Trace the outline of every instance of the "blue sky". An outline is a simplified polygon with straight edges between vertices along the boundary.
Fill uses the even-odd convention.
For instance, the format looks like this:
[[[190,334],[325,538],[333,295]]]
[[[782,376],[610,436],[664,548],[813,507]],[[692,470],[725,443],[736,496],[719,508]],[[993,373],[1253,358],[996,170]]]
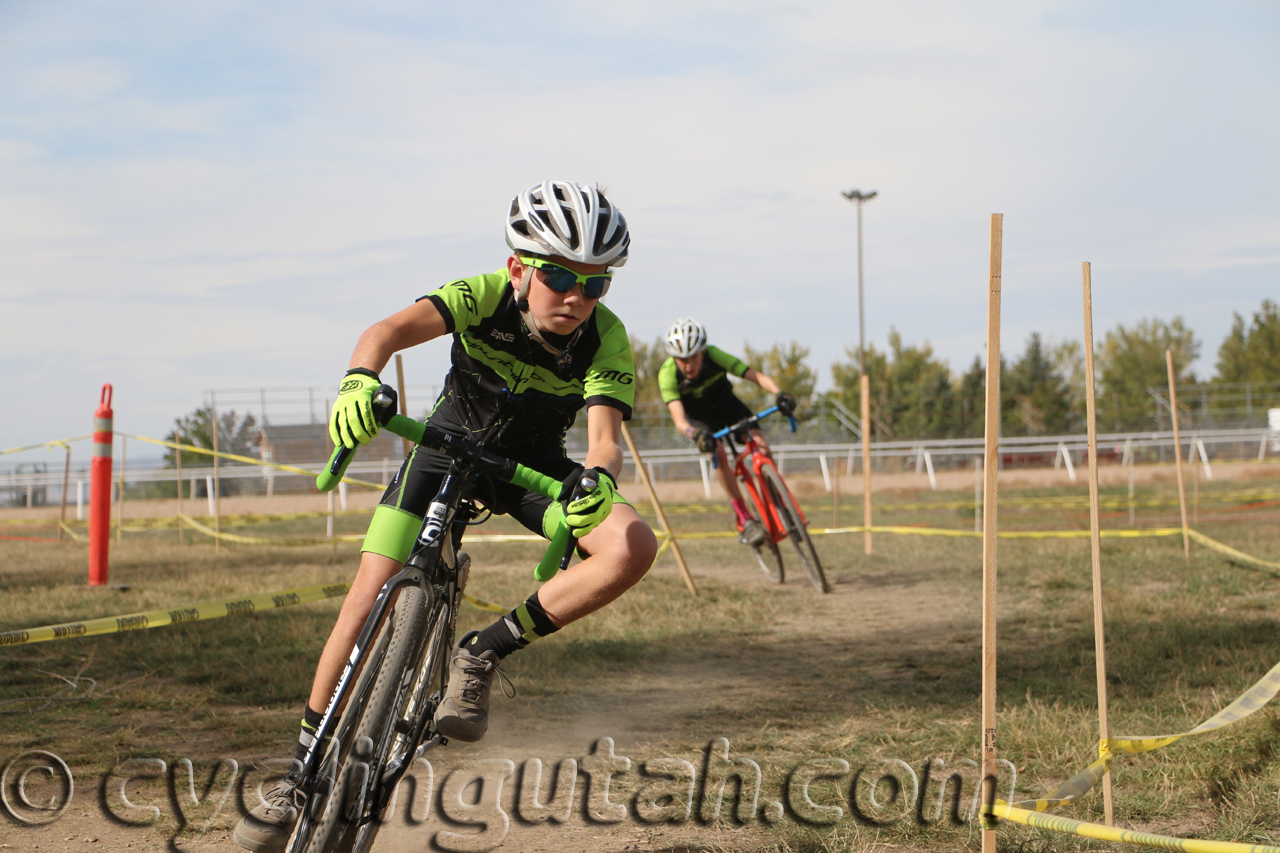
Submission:
[[[864,219],[868,341],[883,348],[890,326],[963,370],[984,345],[987,216],[1005,213],[1005,349],[1015,356],[1032,330],[1059,340],[1081,336],[1079,262],[1093,263],[1095,329],[1181,314],[1204,342],[1198,374],[1207,375],[1232,318],[1280,296],[1280,10],[1268,3],[639,2],[303,3],[8,2],[0,5],[0,310],[4,318],[0,448],[86,432],[101,382],[113,382],[120,429],[158,436],[213,388],[336,384],[360,330],[450,278],[496,269],[504,260],[503,213],[514,192],[549,176],[605,184],[633,226],[633,259],[618,275],[608,302],[638,338],[653,339],[677,316],[696,315],[727,350],[795,339],[810,347],[822,385],[857,333],[855,214],[840,189],[879,190]],[[435,342],[405,355],[411,383],[436,383],[447,369],[448,343]]]

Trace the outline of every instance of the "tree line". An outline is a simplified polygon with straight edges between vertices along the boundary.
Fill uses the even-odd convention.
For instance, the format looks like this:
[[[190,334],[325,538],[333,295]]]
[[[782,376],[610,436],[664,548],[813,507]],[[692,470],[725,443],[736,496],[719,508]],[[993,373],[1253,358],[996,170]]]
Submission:
[[[1179,387],[1193,386],[1222,399],[1245,383],[1258,387],[1248,399],[1256,411],[1280,404],[1280,304],[1266,299],[1248,321],[1236,312],[1231,330],[1218,349],[1215,375],[1199,381],[1189,366],[1201,353],[1201,342],[1180,315],[1169,321],[1153,318],[1116,326],[1104,334],[1095,347],[1096,405],[1100,431],[1139,431],[1160,428],[1160,404],[1147,389],[1167,387],[1166,350],[1172,350]],[[897,329],[890,329],[887,350],[868,347],[865,358],[869,378],[872,429],[875,440],[982,436],[985,414],[985,365],[979,356],[959,375],[935,355],[930,344],[906,344]],[[1003,435],[1024,436],[1082,433],[1085,429],[1085,365],[1080,341],[1050,342],[1033,332],[1012,364],[1001,356],[1001,422]],[[810,350],[795,340],[760,350],[745,343],[740,356],[757,369],[772,376],[801,403],[801,417],[814,417],[821,401],[838,402],[857,414],[861,405],[857,346],[845,347],[846,360],[831,364],[832,390],[815,394],[817,374],[808,361]],[[638,407],[662,409],[656,373],[667,356],[660,339],[647,343],[632,339],[636,359]],[[767,395],[751,383],[738,383],[737,392],[753,408],[768,405]]]
[[[1280,304],[1266,299],[1248,321],[1236,312],[1231,330],[1219,347],[1215,375],[1201,383],[1188,366],[1200,355],[1201,343],[1180,315],[1167,322],[1154,317],[1108,330],[1096,347],[1098,425],[1102,431],[1141,431],[1161,427],[1159,405],[1146,389],[1167,387],[1165,350],[1173,350],[1178,384],[1216,391],[1249,382],[1259,387],[1252,402],[1258,411],[1280,405]],[[865,355],[870,384],[872,433],[875,440],[982,436],[985,416],[985,365],[979,356],[959,375],[935,355],[930,344],[905,344],[899,331],[891,328],[886,351],[870,346]],[[1053,343],[1032,332],[1022,353],[1011,362],[1001,359],[1001,423],[1004,436],[1025,436],[1082,433],[1085,429],[1085,372],[1082,345],[1074,340]],[[746,342],[737,354],[755,368],[775,378],[800,403],[799,418],[815,418],[822,403],[838,402],[857,415],[861,407],[857,346],[845,347],[846,359],[830,365],[833,389],[816,393],[817,372],[809,363],[810,349],[796,340],[759,349]],[[631,338],[636,366],[637,411],[666,419],[657,384],[658,370],[667,357],[661,338],[646,342]],[[219,415],[220,450],[250,457],[258,456],[259,428],[253,415],[223,410]],[[176,422],[166,439],[212,448],[213,411],[202,407]],[[769,396],[752,383],[738,382],[736,393],[756,411],[773,403]],[[183,467],[208,466],[209,456],[183,451]],[[167,468],[177,464],[174,449],[165,454]],[[236,487],[223,484],[227,494]]]

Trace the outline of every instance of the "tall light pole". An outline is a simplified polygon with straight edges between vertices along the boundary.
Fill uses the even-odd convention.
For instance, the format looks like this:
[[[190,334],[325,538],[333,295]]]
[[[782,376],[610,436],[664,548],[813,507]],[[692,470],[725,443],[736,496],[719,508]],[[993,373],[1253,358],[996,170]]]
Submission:
[[[873,550],[872,527],[872,499],[870,441],[871,431],[870,408],[870,382],[865,370],[865,340],[862,251],[862,204],[876,197],[877,191],[867,193],[854,189],[841,193],[848,199],[856,203],[858,231],[858,284],[859,318],[859,383],[862,460],[864,488],[863,500],[864,508],[864,552],[870,556]]]
[[[857,212],[858,287],[859,313],[859,374],[865,373],[865,334],[864,311],[863,264],[862,235],[862,209],[863,203],[876,197],[878,193],[874,190],[866,193],[856,189],[841,192],[843,196],[856,204]]]

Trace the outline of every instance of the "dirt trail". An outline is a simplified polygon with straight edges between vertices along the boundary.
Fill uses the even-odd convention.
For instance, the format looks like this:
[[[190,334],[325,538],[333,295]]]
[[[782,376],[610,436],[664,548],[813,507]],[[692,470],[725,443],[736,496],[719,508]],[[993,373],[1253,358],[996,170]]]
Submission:
[[[612,739],[615,756],[630,758],[630,770],[614,780],[613,792],[631,793],[646,780],[639,775],[644,762],[662,758],[686,759],[701,775],[703,758],[697,751],[715,738],[726,738],[730,745],[771,725],[789,726],[789,718],[816,705],[837,713],[842,699],[888,679],[914,676],[900,667],[903,657],[964,635],[977,638],[977,603],[956,622],[957,584],[929,576],[836,575],[831,594],[819,596],[800,575],[780,587],[769,583],[745,552],[730,565],[699,565],[699,574],[782,599],[781,617],[735,650],[687,648],[672,654],[661,670],[587,685],[566,695],[506,698],[496,695],[492,729],[479,745],[453,745],[430,757],[437,791],[451,770],[468,761],[510,760],[516,771],[503,785],[504,810],[512,817],[500,850],[534,852],[683,849],[680,842],[719,843],[732,850],[755,847],[771,833],[765,825],[642,824],[634,817],[634,803],[624,796],[629,816],[614,823],[589,818],[580,804],[566,823],[522,823],[516,802],[522,765],[531,757],[542,760],[544,798],[557,762],[571,757],[580,763],[606,738]],[[49,828],[31,829],[0,821],[0,849],[149,851],[171,849],[157,830],[116,825],[105,820],[95,804],[91,779],[78,784],[73,808]],[[415,853],[430,849],[440,830],[475,834],[481,826],[446,825],[440,821],[438,797],[426,822],[410,826],[400,814],[382,830],[374,849],[383,853]],[[181,849],[236,851],[224,827],[181,843]],[[484,838],[444,840],[452,849],[479,849],[503,835],[501,826],[490,826]],[[588,801],[587,777],[580,771],[575,800]],[[421,819],[424,806],[419,800],[411,812]],[[675,575],[664,563],[655,573]]]

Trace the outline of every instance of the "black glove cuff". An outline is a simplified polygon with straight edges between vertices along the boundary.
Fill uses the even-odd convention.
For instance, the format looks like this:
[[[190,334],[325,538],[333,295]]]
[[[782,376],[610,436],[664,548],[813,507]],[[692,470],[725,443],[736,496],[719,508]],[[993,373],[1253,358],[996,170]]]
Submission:
[[[617,484],[615,477],[607,470],[602,467],[597,466],[591,470],[594,470],[602,478],[608,479],[611,485],[616,492]]]
[[[585,471],[585,467],[579,466],[562,481],[562,487],[558,499],[559,502],[564,503],[570,500],[581,478]]]
[[[344,376],[349,376],[353,374],[359,374],[373,379],[381,383],[380,377],[376,372],[366,368],[360,367],[348,369]]]
[[[589,469],[579,467],[562,481],[562,487],[559,497],[559,502],[565,502],[570,500],[582,477],[589,470],[595,472],[598,479],[602,477],[609,480],[616,492],[617,486],[615,478],[606,470],[600,467]]]

